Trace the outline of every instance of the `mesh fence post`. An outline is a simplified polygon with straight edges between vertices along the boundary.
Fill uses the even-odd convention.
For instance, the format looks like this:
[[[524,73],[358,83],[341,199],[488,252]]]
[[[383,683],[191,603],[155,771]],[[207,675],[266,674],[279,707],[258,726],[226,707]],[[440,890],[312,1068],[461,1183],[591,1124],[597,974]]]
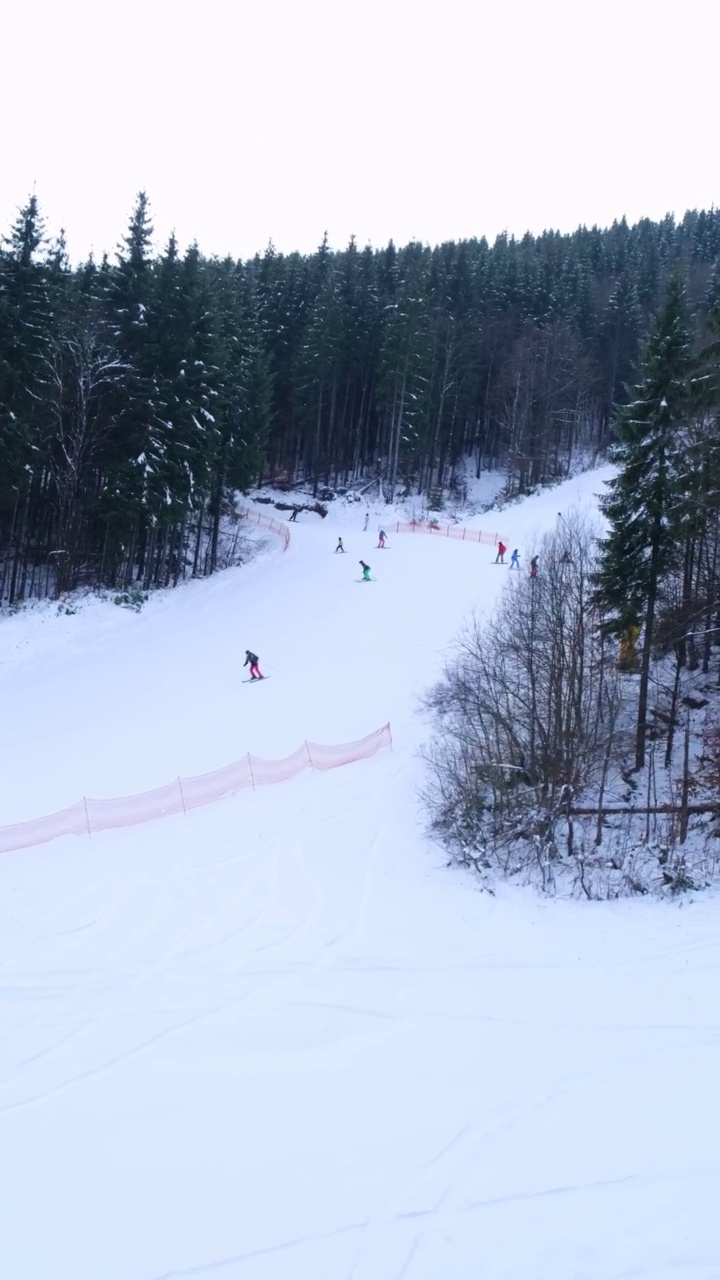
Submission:
[[[255,792],[256,787],[255,782],[252,766],[251,756],[249,752],[248,752],[247,756],[249,772],[250,774],[252,788]]]
[[[86,797],[83,797],[83,802],[84,806],[87,829],[88,837],[91,838],[91,826],[90,822],[88,806]]]
[[[186,809],[183,790],[181,780],[179,776],[177,780],[182,805],[183,813],[186,817]]]
[[[305,741],[304,745],[307,753],[308,759],[311,769],[314,769],[314,764],[311,753],[309,745],[307,741]]]

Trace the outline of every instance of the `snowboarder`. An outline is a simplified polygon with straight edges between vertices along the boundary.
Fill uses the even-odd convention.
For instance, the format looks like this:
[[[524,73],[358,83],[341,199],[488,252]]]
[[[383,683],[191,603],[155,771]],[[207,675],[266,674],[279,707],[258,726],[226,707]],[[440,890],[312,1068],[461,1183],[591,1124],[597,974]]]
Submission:
[[[514,549],[511,555],[510,569],[514,567],[519,570],[519,562],[520,558],[518,549]]]
[[[378,548],[384,549],[387,537],[385,531],[381,529],[379,535]]]
[[[495,563],[499,563],[504,564],[504,555],[507,549],[506,545],[502,541],[498,541],[498,552]]]
[[[365,516],[364,522],[364,526],[363,530],[364,532],[368,530],[369,522],[369,511],[366,511]]]
[[[539,557],[536,555],[531,559],[530,566],[530,577],[535,579],[538,575],[538,561]]]
[[[362,569],[363,573],[362,581],[370,581],[370,566],[360,559],[359,563]]]
[[[246,649],[246,659],[243,666],[250,666],[250,677],[252,680],[264,678],[259,668],[259,659],[257,655]]]
[[[338,543],[335,549],[335,553],[340,552],[344,554],[345,550],[342,537],[338,537]]]

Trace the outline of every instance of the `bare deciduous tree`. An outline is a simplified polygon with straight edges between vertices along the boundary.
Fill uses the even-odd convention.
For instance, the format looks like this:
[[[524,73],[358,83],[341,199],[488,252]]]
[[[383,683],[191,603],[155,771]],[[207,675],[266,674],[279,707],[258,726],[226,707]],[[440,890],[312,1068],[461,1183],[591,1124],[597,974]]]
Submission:
[[[617,721],[621,702],[615,651],[598,626],[591,601],[597,529],[578,511],[561,520],[555,532],[544,538],[539,550],[541,571],[538,577],[510,576],[495,615],[485,623],[475,618],[464,631],[456,657],[448,664],[444,678],[424,699],[434,725],[433,741],[425,753],[430,776],[424,797],[433,831],[457,861],[512,874],[523,868],[536,867],[546,888],[553,886],[553,865],[562,855],[575,870],[575,834],[570,812],[573,799],[586,790],[602,796],[613,761],[621,751]],[[563,854],[557,842],[564,836]]]
[[[107,404],[128,372],[128,366],[116,358],[93,324],[89,323],[75,334],[65,333],[56,339],[43,359],[36,398],[43,409],[46,428],[43,454],[48,478],[48,507],[53,516],[48,536],[53,545],[49,553],[56,557],[56,591],[61,592],[77,585],[78,571],[88,550],[83,543],[90,492],[101,483],[97,467],[98,453],[116,422]]]

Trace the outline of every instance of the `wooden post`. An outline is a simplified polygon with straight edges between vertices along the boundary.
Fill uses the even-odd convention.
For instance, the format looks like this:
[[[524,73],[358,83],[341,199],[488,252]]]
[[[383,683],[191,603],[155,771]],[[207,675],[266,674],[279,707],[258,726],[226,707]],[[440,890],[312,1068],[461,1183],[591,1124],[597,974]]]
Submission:
[[[687,836],[689,812],[688,808],[689,790],[689,758],[690,736],[690,712],[688,707],[685,728],[683,762],[683,770],[681,800],[680,823],[679,843],[684,844]]]

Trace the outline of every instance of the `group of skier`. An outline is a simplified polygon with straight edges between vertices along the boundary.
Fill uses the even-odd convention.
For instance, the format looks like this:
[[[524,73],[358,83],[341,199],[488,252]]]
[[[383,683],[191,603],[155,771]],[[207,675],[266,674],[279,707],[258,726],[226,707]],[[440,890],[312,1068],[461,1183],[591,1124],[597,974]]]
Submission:
[[[250,680],[264,679],[259,667],[259,658],[247,649],[244,666],[250,666]],[[497,553],[495,563],[505,564],[504,557],[508,549],[503,541],[499,540],[497,546]],[[511,554],[509,568],[520,570],[520,556],[519,551],[516,547]],[[362,558],[359,562],[362,572],[362,581],[371,581],[371,568]],[[535,554],[530,561],[530,578],[537,578],[539,557]],[[377,549],[385,549],[387,540],[386,532],[381,528],[378,537]],[[343,539],[340,535],[334,553],[346,554]],[[364,531],[368,529],[369,517],[366,512]]]
[[[387,540],[387,536],[383,529],[379,533],[378,549],[385,549]],[[345,553],[345,549],[343,539],[342,537],[338,537],[338,542],[335,549],[335,553],[342,552],[340,553]]]
[[[505,564],[504,557],[508,549],[502,540],[499,540],[497,546],[498,547],[495,563]],[[520,567],[520,557],[518,549],[514,549],[511,554],[510,564],[509,567],[514,568],[519,571]],[[530,577],[535,579],[538,575],[538,562],[539,558],[536,554],[530,561]]]
[[[259,657],[250,650],[246,650],[246,657],[244,667],[250,666],[250,681],[265,679],[259,668]],[[371,568],[362,558],[359,562],[362,572],[362,581],[371,581]],[[378,537],[377,549],[385,549],[387,541],[387,533],[381,528]],[[344,544],[343,539],[340,535],[335,549],[335,553],[345,554],[346,550]],[[366,512],[364,531],[368,529],[369,517]],[[295,509],[291,519],[296,518]]]
[[[358,562],[362,570],[362,581],[371,581],[371,567],[362,559]],[[382,529],[379,531],[377,549],[385,549],[387,541],[387,533]],[[345,554],[345,548],[343,538],[339,535],[337,544],[335,548],[335,553],[340,553]],[[364,531],[367,529],[368,521],[368,517],[366,516]]]

